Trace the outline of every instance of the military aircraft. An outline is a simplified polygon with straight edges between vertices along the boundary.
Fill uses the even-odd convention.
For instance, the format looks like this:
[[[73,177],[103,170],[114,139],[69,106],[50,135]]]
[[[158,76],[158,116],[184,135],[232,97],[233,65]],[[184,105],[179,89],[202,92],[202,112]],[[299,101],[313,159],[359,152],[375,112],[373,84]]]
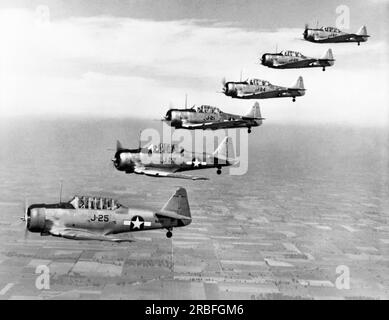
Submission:
[[[223,112],[218,108],[206,105],[202,105],[196,108],[195,106],[189,109],[169,109],[166,114],[163,120],[176,129],[187,129],[191,130],[200,129],[211,129],[213,130],[231,128],[248,128],[248,133],[251,133],[251,127],[261,126],[263,118],[261,117],[260,108],[258,102],[256,102],[253,107],[251,107],[247,114],[243,116]]]
[[[352,42],[357,42],[358,45],[360,45],[360,42],[366,42],[369,36],[367,32],[366,26],[362,26],[357,33],[347,33],[340,30],[334,27],[309,28],[306,24],[303,34],[305,40],[313,42],[322,43],[329,43]]]
[[[236,82],[226,82],[223,78],[223,86],[222,93],[233,98],[246,99],[262,99],[273,98],[288,97],[292,97],[294,102],[296,97],[305,95],[305,90],[303,80],[304,79],[300,76],[297,81],[296,84],[291,87],[285,87],[274,85],[269,82],[265,80],[255,79],[248,79],[244,81]]]
[[[328,49],[324,55],[320,58],[316,58],[308,57],[303,55],[299,52],[288,50],[284,50],[278,53],[266,53],[262,55],[261,60],[262,65],[272,68],[282,69],[297,68],[321,67],[324,72],[326,67],[333,66],[335,61],[331,49]]]
[[[198,180],[209,180],[205,177],[188,175],[180,173],[183,171],[204,169],[211,168],[217,168],[217,174],[221,174],[222,167],[231,165],[237,162],[234,158],[234,153],[231,138],[225,137],[213,154],[189,152],[175,144],[169,144],[165,143],[153,144],[135,149],[127,149],[122,147],[121,143],[118,140],[115,154],[112,160],[114,166],[117,170],[129,173],[143,174],[148,176],[176,178]]]
[[[25,221],[26,228],[26,232],[33,232],[60,237],[76,240],[93,240],[119,242],[130,242],[133,240],[116,237],[115,234],[138,231],[158,229],[167,229],[166,237],[172,237],[172,231],[174,227],[182,227],[190,224],[192,220],[186,190],[180,186],[167,202],[159,211],[155,211],[133,208],[129,208],[121,205],[116,201],[112,199],[80,196],[76,196],[67,202],[61,202],[53,204],[34,204],[26,207],[24,217],[21,219]]]

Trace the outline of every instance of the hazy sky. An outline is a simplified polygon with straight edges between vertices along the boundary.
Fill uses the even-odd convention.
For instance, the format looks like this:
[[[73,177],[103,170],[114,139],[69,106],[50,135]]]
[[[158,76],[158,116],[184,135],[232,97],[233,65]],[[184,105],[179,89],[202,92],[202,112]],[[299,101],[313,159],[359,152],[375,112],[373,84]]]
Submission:
[[[0,0],[0,115],[64,115],[73,114],[97,116],[135,116],[159,119],[169,106],[182,106],[187,92],[189,104],[212,104],[228,112],[243,113],[255,102],[232,99],[216,92],[221,90],[221,79],[238,80],[241,69],[244,77],[256,77],[281,85],[292,85],[299,75],[303,75],[307,93],[294,104],[290,99],[272,99],[260,101],[263,116],[275,123],[293,122],[312,123],[340,123],[366,125],[386,125],[388,118],[388,38],[389,0],[333,1],[261,1],[255,0],[191,1],[187,0],[163,1],[111,1],[8,1]],[[359,47],[355,44],[314,44],[301,40],[304,24],[335,25],[337,17],[336,9],[340,4],[350,7],[350,29],[345,31],[356,32],[363,23],[372,37]],[[309,56],[320,56],[331,46],[336,60],[335,66],[323,72],[319,69],[276,70],[262,67],[257,60],[265,52],[273,52],[277,44],[279,49],[297,50]]]

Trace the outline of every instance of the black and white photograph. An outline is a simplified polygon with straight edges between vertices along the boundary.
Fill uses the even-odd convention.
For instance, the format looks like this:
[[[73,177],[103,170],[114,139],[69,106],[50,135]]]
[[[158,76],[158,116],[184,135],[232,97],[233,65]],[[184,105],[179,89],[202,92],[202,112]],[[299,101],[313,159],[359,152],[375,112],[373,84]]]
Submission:
[[[194,314],[237,316],[248,314],[238,301],[269,300],[389,300],[389,0],[184,0],[0,0],[0,300],[143,300],[152,302],[140,312],[146,316],[185,317]],[[194,305],[190,308],[168,307],[171,301],[213,301],[213,305]],[[152,303],[166,301],[164,308]]]

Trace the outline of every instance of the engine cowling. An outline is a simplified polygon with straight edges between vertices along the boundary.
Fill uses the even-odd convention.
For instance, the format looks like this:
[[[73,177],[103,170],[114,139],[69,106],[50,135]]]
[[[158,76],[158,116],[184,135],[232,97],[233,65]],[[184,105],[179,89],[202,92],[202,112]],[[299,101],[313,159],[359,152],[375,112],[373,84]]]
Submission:
[[[46,218],[45,208],[42,207],[30,206],[27,211],[26,218],[26,225],[27,229],[31,232],[42,232],[45,230]]]
[[[135,164],[133,160],[130,152],[128,151],[118,150],[115,154],[114,158],[112,160],[113,164],[116,169],[120,171],[124,171],[128,173],[132,173],[134,172]]]
[[[177,128],[183,127],[182,126],[182,120],[180,119],[172,119],[171,122],[171,126]]]

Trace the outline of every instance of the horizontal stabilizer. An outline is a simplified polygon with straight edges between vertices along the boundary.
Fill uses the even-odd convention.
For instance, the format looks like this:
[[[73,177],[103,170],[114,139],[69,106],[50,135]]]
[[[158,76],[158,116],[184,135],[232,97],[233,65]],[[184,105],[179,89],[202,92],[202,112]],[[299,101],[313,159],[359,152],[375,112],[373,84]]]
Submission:
[[[191,217],[189,217],[177,214],[170,212],[162,211],[157,213],[156,214],[157,218],[158,217],[174,219],[181,220],[191,220]]]
[[[116,146],[116,151],[120,151],[125,149],[123,148],[120,141],[118,140],[117,139]]]

